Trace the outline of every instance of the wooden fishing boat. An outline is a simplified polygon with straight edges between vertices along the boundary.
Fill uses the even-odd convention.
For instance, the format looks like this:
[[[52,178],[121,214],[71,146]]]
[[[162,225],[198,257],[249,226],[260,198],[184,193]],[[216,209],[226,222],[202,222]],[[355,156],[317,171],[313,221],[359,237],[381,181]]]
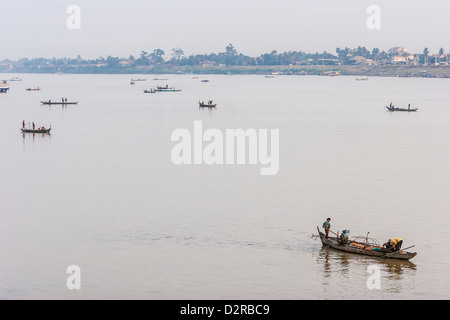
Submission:
[[[409,112],[415,112],[419,109],[417,108],[400,108],[392,106],[393,107],[387,106],[386,107],[387,109],[392,112],[396,111]]]
[[[144,92],[145,93],[155,93],[157,92],[153,89],[149,90],[145,89]]]
[[[331,247],[332,248],[341,251],[363,255],[369,256],[377,258],[384,258],[405,260],[409,260],[415,257],[417,254],[416,252],[412,253],[413,252],[399,251],[390,253],[383,251],[381,246],[377,247],[372,246],[362,242],[354,241],[349,240],[347,243],[341,243],[337,237],[330,237],[326,238],[325,234],[320,231],[319,227],[317,227],[318,233],[323,246]]]
[[[47,105],[75,105],[79,103],[77,102],[59,102],[45,101],[41,101],[42,104]]]
[[[51,130],[51,125],[50,128],[46,129],[47,128],[34,129],[36,130],[30,129],[23,129],[23,128],[21,129],[22,133],[34,133],[45,134],[49,134]]]

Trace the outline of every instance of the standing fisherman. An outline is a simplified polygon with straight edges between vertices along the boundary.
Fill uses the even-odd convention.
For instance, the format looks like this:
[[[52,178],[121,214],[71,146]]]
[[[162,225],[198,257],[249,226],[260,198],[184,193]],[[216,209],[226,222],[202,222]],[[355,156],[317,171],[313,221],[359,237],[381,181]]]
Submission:
[[[323,226],[322,226],[325,231],[326,238],[327,240],[329,236],[329,232],[331,228],[331,226],[330,221],[331,223],[331,218],[327,218],[327,219],[323,224]]]

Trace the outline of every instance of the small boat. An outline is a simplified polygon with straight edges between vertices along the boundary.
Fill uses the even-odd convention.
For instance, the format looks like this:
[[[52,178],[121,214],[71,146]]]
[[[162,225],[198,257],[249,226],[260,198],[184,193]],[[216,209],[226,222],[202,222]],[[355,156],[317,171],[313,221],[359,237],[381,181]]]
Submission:
[[[132,82],[141,81],[147,81],[147,79],[131,79]]]
[[[22,81],[22,79],[18,77],[14,77],[9,80],[10,81]]]
[[[181,89],[171,88],[170,89],[167,85],[166,87],[157,87],[156,92],[178,92],[182,91]]]
[[[47,129],[44,127],[36,129],[25,129],[23,128],[21,129],[22,133],[33,133],[46,134],[50,134],[51,129],[51,125],[50,128]]]
[[[26,91],[38,91],[42,90],[38,87],[39,88],[27,88]]]
[[[359,81],[364,81],[369,80],[368,77],[364,77],[366,78],[357,78],[354,80]]]
[[[149,90],[145,89],[144,92],[145,93],[155,93],[157,92],[153,89]]]
[[[208,104],[201,102],[199,102],[199,107],[215,108],[218,105],[216,104],[211,103],[213,102],[206,103]]]
[[[205,83],[209,82],[209,80],[201,80],[201,82]]]
[[[135,83],[136,82],[132,81],[131,80],[130,85],[135,85]]]
[[[1,81],[0,86],[0,93],[6,93],[9,89],[9,85],[7,81],[6,80],[2,80],[4,81]]]
[[[392,112],[396,111],[411,112],[415,112],[419,109],[417,108],[400,108],[392,106],[390,107],[391,106],[386,106],[387,109]]]
[[[59,102],[45,101],[41,101],[41,104],[48,105],[74,105],[78,104],[78,100],[77,102]]]
[[[341,251],[358,254],[369,256],[377,258],[384,258],[405,260],[409,260],[415,257],[417,253],[403,251],[387,252],[382,251],[382,246],[370,244],[369,245],[367,241],[364,243],[360,241],[352,241],[350,240],[343,244],[337,237],[330,237],[326,238],[325,234],[320,231],[319,227],[317,227],[318,233],[323,246],[331,247],[332,248]]]
[[[157,81],[168,81],[168,78],[155,78],[152,80]]]
[[[265,78],[276,78],[272,75],[266,75]]]

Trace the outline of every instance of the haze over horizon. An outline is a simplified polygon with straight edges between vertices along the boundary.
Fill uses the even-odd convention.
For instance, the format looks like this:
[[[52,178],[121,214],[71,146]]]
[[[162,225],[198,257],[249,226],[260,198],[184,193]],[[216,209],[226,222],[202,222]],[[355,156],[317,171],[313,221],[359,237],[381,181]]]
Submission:
[[[370,50],[375,47],[385,51],[392,47],[401,46],[414,53],[421,53],[426,46],[431,53],[437,53],[442,46],[447,53],[450,49],[450,41],[446,33],[450,30],[450,23],[446,16],[450,9],[450,2],[442,0],[431,0],[425,3],[414,3],[404,0],[391,1],[383,0],[372,1],[364,0],[323,0],[319,1],[305,0],[240,0],[188,0],[144,1],[102,0],[90,1],[84,0],[66,1],[42,0],[38,2],[29,0],[3,2],[0,14],[0,27],[3,31],[0,49],[0,60],[45,57],[75,57],[79,55],[87,59],[110,56],[127,57],[131,55],[138,56],[140,52],[161,48],[168,57],[172,48],[181,47],[186,55],[224,52],[227,45],[231,43],[241,54],[256,56],[275,50],[279,51],[334,52],[338,48],[364,46]],[[381,30],[370,30],[367,26],[367,20],[372,15],[366,11],[370,5],[380,6]],[[71,30],[66,26],[69,15],[66,10],[71,4],[80,7],[80,29]]]

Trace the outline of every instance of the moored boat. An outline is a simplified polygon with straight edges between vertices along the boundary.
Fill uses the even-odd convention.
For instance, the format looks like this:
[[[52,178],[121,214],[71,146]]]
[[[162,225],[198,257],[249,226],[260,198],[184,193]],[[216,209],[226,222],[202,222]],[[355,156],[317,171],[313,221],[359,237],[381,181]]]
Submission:
[[[409,260],[415,257],[418,254],[415,252],[408,252],[400,250],[401,251],[389,252],[383,251],[382,246],[377,245],[373,245],[357,241],[352,241],[350,240],[343,244],[338,237],[330,237],[326,238],[325,234],[321,232],[317,226],[318,233],[323,246],[331,247],[332,248],[341,251],[352,253],[379,258],[384,258],[405,260]]]
[[[150,90],[146,89],[145,88],[144,93],[155,93],[157,92],[153,89]]]
[[[26,91],[38,91],[42,90],[38,87],[36,88],[27,88]]]

